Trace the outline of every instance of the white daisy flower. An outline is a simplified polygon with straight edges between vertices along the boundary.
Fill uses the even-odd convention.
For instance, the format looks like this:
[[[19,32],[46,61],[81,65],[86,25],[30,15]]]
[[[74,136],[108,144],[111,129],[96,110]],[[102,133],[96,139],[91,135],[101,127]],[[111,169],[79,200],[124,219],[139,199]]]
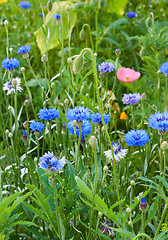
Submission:
[[[21,80],[19,79],[21,78],[16,77],[18,78],[13,78],[13,80],[6,83],[4,85],[3,89],[4,91],[7,90],[7,95],[12,94],[10,93],[15,93],[15,89],[13,83],[14,81],[16,85],[16,90],[20,92],[22,91],[22,87],[20,87]]]
[[[113,143],[112,144],[114,153],[114,157],[116,162],[120,162],[120,160],[124,158],[126,156],[128,149],[122,149],[121,145],[117,142]],[[111,150],[107,150],[109,151],[104,151],[105,156],[109,159],[112,160],[113,160],[112,154]]]

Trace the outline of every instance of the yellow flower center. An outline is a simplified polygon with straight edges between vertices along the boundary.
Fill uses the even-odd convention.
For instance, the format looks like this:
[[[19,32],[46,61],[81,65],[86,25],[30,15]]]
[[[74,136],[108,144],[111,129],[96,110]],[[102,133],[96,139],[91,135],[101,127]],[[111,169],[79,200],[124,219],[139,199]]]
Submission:
[[[130,76],[128,75],[126,75],[125,78],[127,81],[130,80]]]

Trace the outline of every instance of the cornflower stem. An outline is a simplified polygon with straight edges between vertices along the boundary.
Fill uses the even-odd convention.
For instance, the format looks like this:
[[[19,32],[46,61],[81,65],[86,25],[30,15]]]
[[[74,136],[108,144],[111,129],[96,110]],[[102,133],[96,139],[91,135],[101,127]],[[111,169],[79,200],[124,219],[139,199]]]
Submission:
[[[35,115],[34,105],[33,107],[32,97],[30,89],[27,84],[25,73],[23,70],[22,73],[24,80],[27,91],[30,101],[33,112]]]
[[[130,205],[132,208],[132,204],[133,194],[134,186],[131,185],[130,198]]]
[[[86,48],[82,50],[80,54],[81,55],[86,51],[90,52],[93,64],[93,69],[95,81],[96,88],[97,92],[98,102],[100,110],[102,121],[107,138],[109,142],[112,153],[113,160],[114,158],[114,153],[111,141],[106,125],[104,121],[103,114],[103,112],[101,100],[99,91],[98,80],[97,72],[96,67],[96,60],[94,55],[91,49],[87,48]],[[113,171],[115,186],[116,189],[118,202],[120,202],[120,197],[118,185],[117,176],[116,167],[116,163],[114,159],[113,163]],[[119,205],[119,209],[121,216],[122,214],[122,207],[120,203]],[[121,229],[123,229],[123,220],[121,217]],[[122,240],[124,240],[124,236],[122,234]]]
[[[146,214],[144,210],[142,213],[142,233],[145,233],[145,220]],[[144,239],[144,237],[141,238]]]
[[[97,7],[96,5],[95,19],[95,23],[96,37],[96,44],[95,51],[97,54],[98,48],[98,12],[99,14],[98,6],[98,2],[100,1],[97,0],[96,3]]]
[[[2,173],[2,169],[0,167],[0,203],[1,203],[3,199],[2,192],[2,187],[1,183],[2,179],[1,180]]]
[[[34,71],[31,65],[30,59],[27,59],[27,62],[31,72],[33,76],[36,80],[41,88],[42,90],[43,88],[40,83],[34,72]]]
[[[79,134],[78,143],[76,147],[76,154],[75,169],[77,173],[78,169],[79,155],[80,150],[81,138],[82,134],[81,125],[78,126],[79,130]]]
[[[163,177],[165,180],[166,172],[166,155],[165,151],[163,152],[164,158],[164,168]]]
[[[9,58],[9,37],[7,24],[5,24],[6,34],[7,45],[6,48],[7,58]]]
[[[55,205],[56,219],[58,227],[58,235],[59,239],[61,235],[60,232],[59,215],[58,202],[57,192],[56,183],[56,181],[55,175],[53,172],[52,174],[52,180],[54,195],[54,201]]]
[[[115,69],[117,73],[119,60],[119,56],[118,54],[115,64]],[[114,81],[112,89],[112,91],[113,93],[115,89],[116,79],[117,79],[116,74],[114,80]]]
[[[29,119],[28,108],[29,107],[25,106],[26,113],[27,123],[28,125],[26,131],[27,129],[28,136],[29,134]]]
[[[28,156],[27,152],[28,146],[27,141],[24,143],[25,147],[26,161],[26,166],[28,170],[28,174],[30,183],[32,184],[32,182],[30,176],[31,173],[28,160]]]
[[[167,212],[168,204],[168,200],[165,204],[165,207],[164,207],[160,221],[155,234],[154,239],[158,236],[162,223],[165,218],[166,212]]]
[[[163,167],[162,158],[162,153],[161,149],[162,139],[162,134],[160,137],[160,173],[161,177],[163,173],[162,172],[162,165]],[[161,183],[161,182],[160,181],[160,183]]]
[[[168,87],[168,75],[166,78],[166,84],[165,97],[165,108],[167,106],[168,102],[168,95],[167,97],[168,93],[167,95]]]
[[[43,64],[44,68],[45,82],[49,83],[48,84],[48,88],[50,93],[51,96],[52,94],[51,86],[49,78],[47,78],[47,66],[45,61]]]
[[[52,139],[51,128],[51,124],[52,123],[48,122],[48,127],[49,133],[50,145],[50,149],[52,152]]]
[[[97,156],[96,149],[97,148],[93,147],[93,151],[95,166],[95,177],[94,181],[95,179],[94,187],[95,191],[94,189],[96,195],[97,189],[97,169],[98,171],[97,162]]]
[[[158,105],[160,102],[160,81],[159,70],[157,73],[157,81],[158,79],[157,84],[157,88],[156,86],[157,94],[157,99],[156,97]],[[166,95],[167,95],[167,94],[166,93]],[[160,109],[160,106],[159,107]]]
[[[131,107],[132,117],[133,129],[135,129],[135,119],[133,106],[132,104]]]
[[[59,24],[60,37],[61,43],[61,70],[63,68],[64,64],[64,43],[63,30],[63,26],[62,17],[61,19],[61,24]]]
[[[17,118],[17,91],[15,86],[15,90],[14,103],[15,117],[15,144],[17,147],[17,136],[18,138],[17,133],[18,129]]]

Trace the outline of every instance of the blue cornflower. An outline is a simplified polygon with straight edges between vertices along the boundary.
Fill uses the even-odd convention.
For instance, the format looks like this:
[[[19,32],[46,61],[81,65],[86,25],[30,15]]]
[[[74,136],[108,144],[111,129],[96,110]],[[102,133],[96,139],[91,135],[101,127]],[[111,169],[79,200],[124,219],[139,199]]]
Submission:
[[[28,138],[27,133],[28,132],[24,131],[23,132],[22,138],[24,142],[27,141]]]
[[[69,109],[67,113],[66,114],[66,118],[71,121],[74,121],[75,120],[79,122],[84,122],[82,121],[87,120],[91,118],[90,111],[89,113],[89,108],[84,108],[84,106],[81,107],[81,106],[77,107],[73,108],[75,109]]]
[[[31,6],[30,2],[26,1],[22,1],[19,3],[19,7],[26,9],[31,7]]]
[[[141,198],[140,205],[140,207],[139,207],[141,211],[146,211],[147,209],[147,202],[145,198]]]
[[[81,140],[84,140],[84,136],[90,134],[92,130],[92,126],[90,122],[86,120],[87,121],[84,121],[81,127],[82,133]],[[68,130],[69,128],[69,133],[71,134],[75,134],[74,129],[74,125],[73,127],[72,122],[69,122],[67,125]],[[76,135],[79,136],[79,129],[77,125],[76,128]]]
[[[45,153],[42,158],[41,156],[40,159],[39,166],[45,170],[51,171],[55,171],[56,172],[61,170],[64,166],[66,162],[65,163],[65,159],[63,156],[63,158],[59,160],[52,154],[54,153],[47,152],[49,153]]]
[[[149,121],[149,127],[153,127],[152,128],[161,132],[168,131],[168,111],[161,113],[160,112],[150,115],[150,119],[148,119]]]
[[[128,18],[135,18],[137,15],[137,13],[133,11],[128,12],[126,15]]]
[[[45,127],[43,123],[39,122],[32,121],[34,122],[30,123],[30,128],[33,132],[36,131],[41,132]]]
[[[40,109],[39,114],[39,118],[42,119],[47,120],[51,120],[55,118],[59,118],[60,111],[54,108],[48,108],[50,109],[44,108],[42,109]]]
[[[39,17],[42,17],[43,19],[43,14],[41,13],[39,13]],[[44,16],[45,18],[45,13]]]
[[[146,144],[147,142],[148,140],[149,142],[149,136],[145,130],[132,130],[128,132],[127,131],[125,138],[125,140],[128,146],[141,146]]]
[[[112,223],[108,220],[106,220],[104,219],[102,223],[104,224],[100,224],[99,227],[100,228],[102,233],[108,235],[109,236],[113,236],[114,234],[113,230],[112,230],[109,228],[111,224]]]
[[[101,74],[108,72],[110,72],[114,71],[114,66],[112,62],[107,63],[109,62],[104,62],[102,63],[98,66],[98,68]]]
[[[28,53],[30,51],[31,47],[27,42],[26,46],[22,46],[17,49],[18,50],[17,53],[23,53],[21,54]]]
[[[53,18],[55,18],[58,22],[61,18],[61,15],[57,14],[54,14]]]
[[[124,94],[123,99],[122,97],[123,104],[127,104],[134,105],[140,101],[141,99],[141,95],[138,93],[132,93],[134,94],[131,93],[129,94]]]
[[[19,61],[15,58],[10,58],[12,59],[7,58],[5,59],[1,62],[2,66],[2,68],[5,68],[7,70],[13,70],[14,68],[18,68],[20,65]]]
[[[161,73],[162,72],[167,78],[168,74],[168,62],[164,62],[159,69]]]
[[[102,122],[101,114],[99,113],[94,113],[91,115],[91,119],[94,124],[98,123],[101,124]],[[110,115],[105,113],[104,112],[103,117],[105,123],[106,125],[109,121],[110,123]]]

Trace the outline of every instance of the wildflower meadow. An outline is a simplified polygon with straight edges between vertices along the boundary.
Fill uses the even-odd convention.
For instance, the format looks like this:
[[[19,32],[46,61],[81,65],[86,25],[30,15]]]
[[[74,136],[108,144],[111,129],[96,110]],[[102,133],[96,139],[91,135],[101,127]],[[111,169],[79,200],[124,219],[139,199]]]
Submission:
[[[0,142],[0,240],[101,240],[106,239],[125,240],[129,239],[156,240],[168,239],[168,99],[168,0],[130,0],[31,0],[27,1],[11,0],[0,0]]]

